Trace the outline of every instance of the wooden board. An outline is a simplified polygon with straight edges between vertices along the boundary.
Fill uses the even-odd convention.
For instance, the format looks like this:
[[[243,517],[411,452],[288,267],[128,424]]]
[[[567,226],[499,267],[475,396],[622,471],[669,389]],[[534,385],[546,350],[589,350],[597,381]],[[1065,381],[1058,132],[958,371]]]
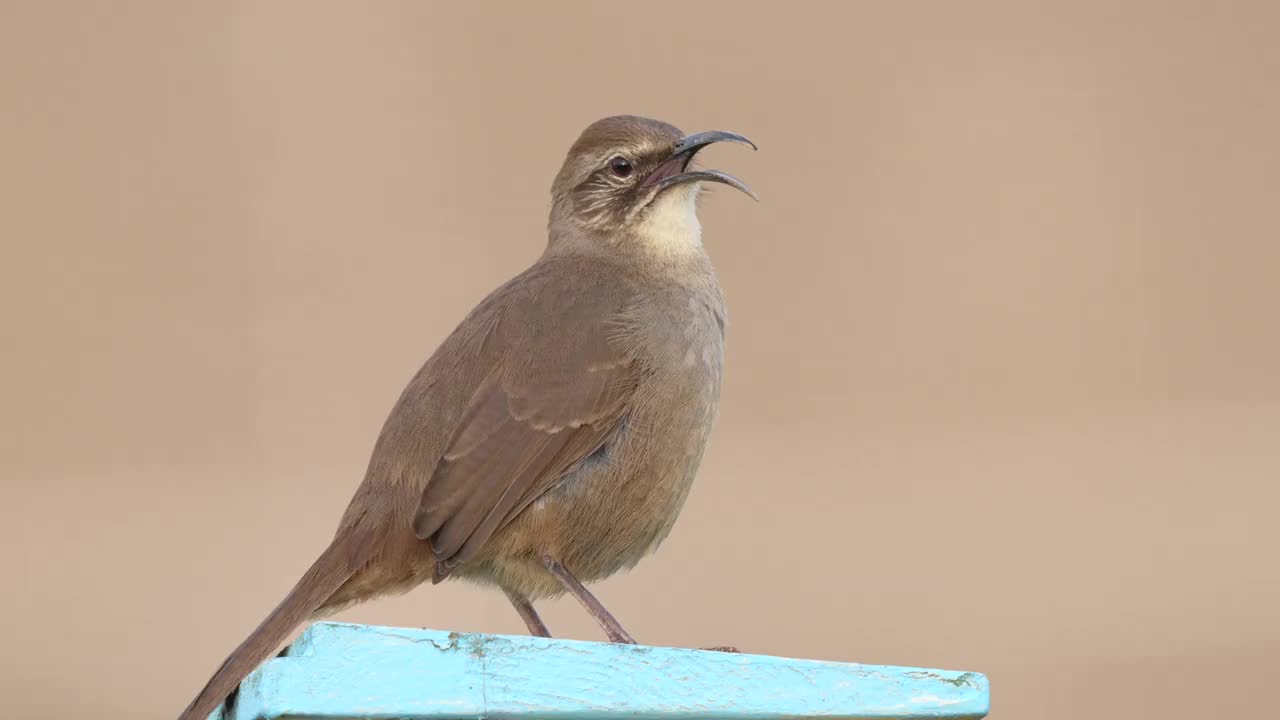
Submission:
[[[244,681],[234,707],[214,713],[216,720],[315,719],[358,718],[366,719],[539,718],[566,720],[624,717],[636,720],[697,717],[710,719],[853,718],[982,718],[989,710],[988,680],[979,673],[839,663],[683,649],[317,622],[304,632],[283,657],[271,660]]]

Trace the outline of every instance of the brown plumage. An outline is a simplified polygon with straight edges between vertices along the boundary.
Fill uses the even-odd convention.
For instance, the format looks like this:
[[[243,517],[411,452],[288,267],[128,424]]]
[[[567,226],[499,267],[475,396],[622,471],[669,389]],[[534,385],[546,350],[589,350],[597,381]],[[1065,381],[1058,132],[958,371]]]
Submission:
[[[302,622],[356,602],[454,576],[500,587],[511,599],[533,634],[547,634],[529,600],[572,592],[598,620],[611,640],[633,641],[583,585],[632,566],[664,540],[682,506],[706,445],[720,393],[725,313],[722,295],[702,243],[694,206],[701,182],[721,182],[751,192],[736,179],[719,172],[686,170],[697,150],[715,141],[749,142],[731,133],[716,132],[685,136],[670,124],[626,115],[599,121],[587,128],[570,150],[555,181],[547,247],[539,261],[484,299],[432,355],[403,391],[377,440],[365,478],[357,490],[331,544],[279,606],[225,661],[180,718],[202,720]]]

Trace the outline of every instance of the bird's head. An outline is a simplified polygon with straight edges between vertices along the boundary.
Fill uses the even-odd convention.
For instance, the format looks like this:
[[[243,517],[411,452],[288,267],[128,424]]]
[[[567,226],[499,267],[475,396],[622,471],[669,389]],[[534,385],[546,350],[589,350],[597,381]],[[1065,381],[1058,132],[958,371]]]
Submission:
[[[668,123],[636,116],[615,116],[600,120],[587,127],[570,149],[552,187],[551,243],[584,243],[666,254],[700,250],[700,227],[696,214],[696,198],[704,182],[727,184],[755,198],[754,193],[742,181],[718,170],[690,170],[690,163],[701,148],[723,140],[756,147],[744,136],[720,130],[686,135]]]

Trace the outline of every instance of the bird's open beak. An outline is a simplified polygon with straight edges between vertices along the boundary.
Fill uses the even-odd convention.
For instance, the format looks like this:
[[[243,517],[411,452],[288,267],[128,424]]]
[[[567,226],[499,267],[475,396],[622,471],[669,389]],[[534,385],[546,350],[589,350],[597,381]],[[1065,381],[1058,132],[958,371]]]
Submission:
[[[654,196],[672,187],[685,183],[702,181],[722,183],[735,188],[758,200],[754,192],[742,181],[726,173],[716,170],[687,171],[687,169],[695,154],[704,147],[714,143],[724,141],[744,144],[756,149],[755,144],[745,137],[731,132],[721,131],[709,131],[686,136],[676,143],[669,157],[660,164],[643,182],[641,188],[655,188]]]

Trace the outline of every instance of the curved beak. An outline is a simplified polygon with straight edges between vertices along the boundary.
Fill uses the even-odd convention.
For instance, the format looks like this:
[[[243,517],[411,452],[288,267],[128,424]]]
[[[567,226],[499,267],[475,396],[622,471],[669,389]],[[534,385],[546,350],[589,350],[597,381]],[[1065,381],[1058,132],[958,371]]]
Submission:
[[[722,183],[738,189],[758,201],[758,197],[744,182],[726,173],[716,170],[687,171],[688,166],[697,152],[708,145],[718,142],[733,142],[748,145],[753,149],[757,149],[754,143],[742,135],[725,131],[709,131],[689,135],[678,141],[673,148],[671,153],[642,183],[641,188],[654,187],[656,195],[672,187],[686,183],[702,181]]]

